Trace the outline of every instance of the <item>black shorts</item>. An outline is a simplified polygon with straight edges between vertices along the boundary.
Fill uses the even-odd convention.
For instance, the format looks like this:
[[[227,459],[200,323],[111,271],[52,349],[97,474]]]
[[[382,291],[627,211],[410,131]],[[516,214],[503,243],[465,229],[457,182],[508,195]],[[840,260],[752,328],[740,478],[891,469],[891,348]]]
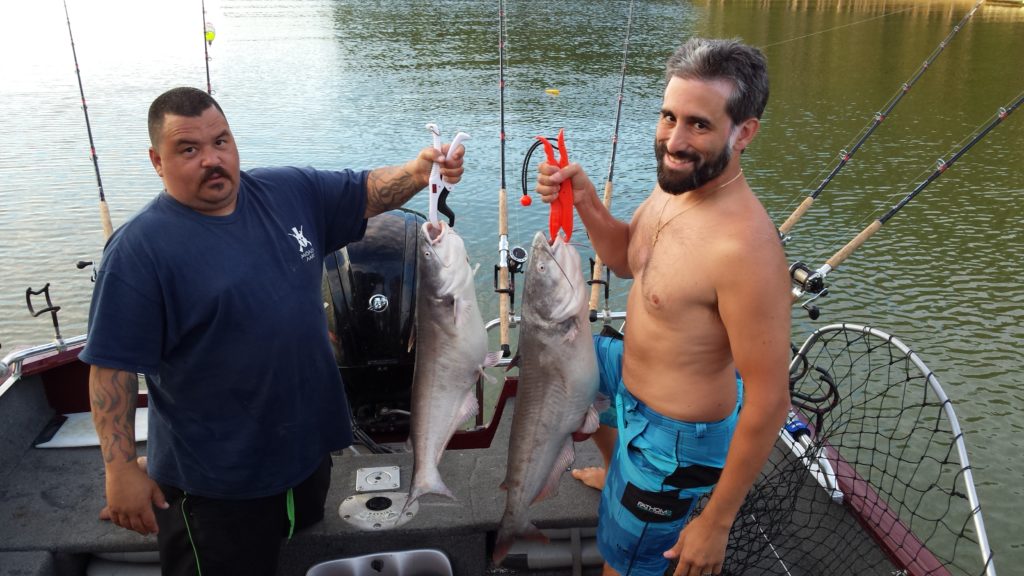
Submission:
[[[215,576],[240,574],[273,576],[276,570],[282,540],[293,529],[289,519],[287,492],[261,498],[242,500],[215,499],[188,494],[172,486],[160,485],[169,505],[166,510],[155,509],[159,529],[158,542],[163,576]],[[323,520],[325,502],[329,486],[332,462],[328,454],[319,468],[308,478],[292,489],[294,508],[295,531]]]

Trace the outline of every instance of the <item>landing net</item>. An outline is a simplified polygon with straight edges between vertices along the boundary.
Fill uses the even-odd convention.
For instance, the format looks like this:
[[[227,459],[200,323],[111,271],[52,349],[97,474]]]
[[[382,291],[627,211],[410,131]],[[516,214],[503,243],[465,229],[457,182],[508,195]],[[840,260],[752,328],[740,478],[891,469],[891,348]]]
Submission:
[[[963,439],[952,405],[935,377],[916,354],[894,337],[873,328],[843,323],[816,330],[798,351],[791,364],[792,414],[769,462],[741,510],[731,534],[723,574],[904,575],[996,575]]]

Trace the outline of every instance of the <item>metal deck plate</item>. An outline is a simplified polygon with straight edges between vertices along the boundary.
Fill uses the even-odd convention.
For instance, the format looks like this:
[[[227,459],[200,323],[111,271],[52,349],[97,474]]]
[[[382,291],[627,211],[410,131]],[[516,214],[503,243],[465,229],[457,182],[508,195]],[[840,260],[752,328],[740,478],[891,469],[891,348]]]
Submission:
[[[396,466],[381,467],[361,468],[356,471],[356,492],[360,493],[365,492],[396,490],[400,487],[400,468]]]
[[[356,494],[345,499],[339,507],[339,515],[345,522],[367,531],[392,529],[403,525],[411,520],[417,514],[419,506],[418,502],[413,502],[403,514],[402,510],[408,499],[408,494],[401,492],[380,492],[371,494]]]

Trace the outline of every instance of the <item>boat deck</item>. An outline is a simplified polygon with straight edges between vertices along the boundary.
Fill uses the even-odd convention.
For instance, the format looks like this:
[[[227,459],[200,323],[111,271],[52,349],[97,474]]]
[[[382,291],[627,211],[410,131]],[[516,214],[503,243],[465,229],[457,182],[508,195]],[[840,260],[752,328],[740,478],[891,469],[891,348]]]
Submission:
[[[33,441],[53,415],[34,376],[16,384],[0,404],[0,419],[5,428],[0,451],[0,555],[0,574],[82,573],[90,555],[156,551],[156,536],[145,537],[97,519],[105,500],[102,459],[98,448],[33,449]],[[436,495],[421,498],[417,515],[398,529],[364,531],[342,520],[337,511],[343,500],[355,494],[356,469],[369,467],[400,466],[403,492],[408,490],[414,460],[411,453],[351,456],[347,453],[336,455],[324,521],[298,533],[283,547],[279,575],[303,575],[313,564],[337,558],[416,548],[436,548],[449,555],[455,574],[475,575],[487,572],[488,540],[497,529],[504,507],[504,493],[497,488],[505,476],[505,453],[511,421],[507,412],[490,450],[447,450],[440,466],[442,476],[458,499],[457,503]],[[536,524],[542,528],[595,527],[599,493],[564,475],[558,495],[530,509]],[[591,443],[579,443],[578,465],[599,465],[601,457]]]
[[[103,464],[98,448],[39,449],[31,446],[54,415],[37,376],[19,381],[0,401],[0,422],[5,423],[0,448],[0,573],[38,576],[83,574],[92,555],[152,554],[157,548],[155,536],[144,537],[97,519],[104,502]],[[504,509],[504,494],[498,487],[504,477],[511,416],[506,411],[490,449],[446,451],[440,467],[443,477],[458,499],[457,503],[435,495],[422,498],[416,516],[397,529],[361,530],[342,519],[336,511],[345,499],[355,494],[356,471],[360,468],[400,466],[402,492],[407,491],[412,476],[412,453],[352,455],[349,451],[336,455],[324,521],[296,534],[283,548],[278,573],[284,576],[302,576],[314,564],[334,559],[383,552],[425,548],[439,549],[450,558],[455,575],[512,574],[549,575],[574,573],[571,568],[539,570],[489,567],[489,549]],[[556,496],[532,507],[531,516],[541,529],[595,527],[599,493],[565,475]],[[752,574],[817,574],[812,559],[826,551],[799,548],[800,534],[782,534],[788,542],[777,551],[760,540],[758,522],[744,522],[747,530],[753,530],[757,557]],[[893,567],[862,531],[861,541],[841,543],[863,551],[868,573],[893,574]],[[577,466],[598,465],[602,459],[592,443],[578,443]],[[829,514],[839,524],[857,524],[842,506],[825,502],[819,506],[831,506]],[[800,490],[821,490],[810,478]],[[750,554],[751,550],[730,550],[734,559]],[[600,569],[587,567],[576,574],[596,574]]]

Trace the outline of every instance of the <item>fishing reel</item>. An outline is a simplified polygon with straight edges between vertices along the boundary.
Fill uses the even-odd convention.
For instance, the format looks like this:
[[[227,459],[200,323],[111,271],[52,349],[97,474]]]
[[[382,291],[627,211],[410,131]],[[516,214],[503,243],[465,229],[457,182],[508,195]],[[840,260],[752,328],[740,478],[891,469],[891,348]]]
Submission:
[[[509,253],[508,267],[510,274],[520,273],[528,258],[528,252],[521,246],[513,246]]]
[[[807,312],[811,320],[817,320],[820,315],[820,309],[812,303],[818,299],[828,295],[828,289],[825,285],[825,274],[820,271],[813,271],[804,263],[798,261],[790,266],[789,271],[794,286],[792,292],[794,301],[810,293],[811,297],[804,301],[801,305]]]
[[[97,278],[97,272],[93,261],[88,261],[81,260],[76,263],[76,267],[78,270],[82,270],[88,267],[91,269],[90,281],[95,283]]]

